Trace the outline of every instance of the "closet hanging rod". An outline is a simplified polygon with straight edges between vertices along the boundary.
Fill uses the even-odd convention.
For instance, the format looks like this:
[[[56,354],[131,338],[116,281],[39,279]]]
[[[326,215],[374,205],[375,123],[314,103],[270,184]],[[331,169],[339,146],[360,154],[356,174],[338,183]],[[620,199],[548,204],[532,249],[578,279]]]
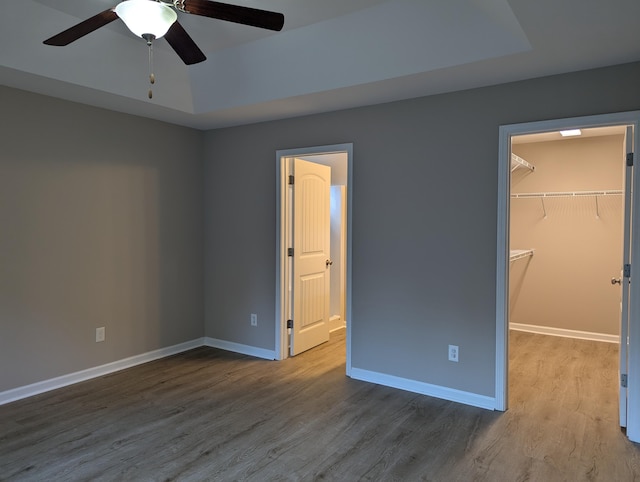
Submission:
[[[515,171],[517,169],[522,167],[523,168],[529,169],[531,171],[535,171],[535,166],[534,166],[522,158],[512,153],[511,156],[511,172]]]
[[[582,197],[615,196],[619,196],[624,194],[624,191],[620,190],[605,190],[601,191],[584,191],[562,192],[545,192],[523,193],[512,193],[511,198],[549,198],[572,197]]]

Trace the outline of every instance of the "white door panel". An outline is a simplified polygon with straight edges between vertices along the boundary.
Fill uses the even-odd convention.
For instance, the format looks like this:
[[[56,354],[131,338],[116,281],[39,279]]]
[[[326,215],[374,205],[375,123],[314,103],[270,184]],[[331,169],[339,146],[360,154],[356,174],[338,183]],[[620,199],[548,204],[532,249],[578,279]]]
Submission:
[[[329,337],[330,256],[330,197],[331,171],[330,167],[294,158],[293,163],[294,182],[293,190],[293,322],[291,344],[291,355],[295,355],[327,341]]]
[[[633,166],[626,166],[625,171],[624,227],[623,242],[623,254],[621,284],[621,314],[619,356],[620,354],[619,373],[621,379],[626,377],[628,373],[628,344],[629,322],[629,311],[630,277],[625,276],[624,270],[625,265],[630,265],[631,259],[632,204]],[[627,387],[621,382],[619,392],[619,414],[620,424],[623,428],[627,426]],[[633,126],[627,126],[625,136],[625,146],[624,155],[633,152]]]

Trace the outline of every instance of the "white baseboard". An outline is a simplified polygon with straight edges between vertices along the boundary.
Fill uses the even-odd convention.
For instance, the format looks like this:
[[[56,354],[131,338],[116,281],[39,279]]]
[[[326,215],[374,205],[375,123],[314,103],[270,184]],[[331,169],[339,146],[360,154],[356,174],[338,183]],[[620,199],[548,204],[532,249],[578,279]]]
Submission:
[[[582,331],[557,328],[537,325],[514,323],[510,323],[509,327],[513,330],[539,334],[571,338],[612,343],[619,343],[619,335],[614,335],[606,334]]]
[[[495,410],[496,406],[496,402],[495,398],[449,388],[390,375],[357,368],[352,368],[350,374],[351,378],[421,394],[490,410]]]
[[[198,339],[137,355],[113,362],[65,375],[24,386],[0,392],[0,405],[25,398],[45,392],[108,374],[179,353],[204,345],[204,338]]]
[[[169,347],[156,350],[92,368],[21,387],[0,392],[0,405],[21,399],[128,368],[151,361],[186,351],[203,345],[269,360],[276,360],[275,351],[208,337],[205,337]],[[495,409],[495,399],[489,397],[385,374],[356,368],[351,368],[348,374],[351,378],[439,398],[491,410]]]
[[[0,392],[0,405],[5,404],[32,396],[118,371],[202,346],[207,346],[270,360],[275,360],[275,351],[207,337],[197,339],[172,346],[137,355],[99,366],[16,388]]]
[[[345,323],[343,323],[340,315],[334,315],[329,318],[329,331],[332,332],[342,329],[346,327]]]
[[[208,337],[204,337],[204,345],[215,348],[221,349],[238,353],[252,356],[269,360],[275,360],[276,358],[274,350],[270,350],[237,343]]]

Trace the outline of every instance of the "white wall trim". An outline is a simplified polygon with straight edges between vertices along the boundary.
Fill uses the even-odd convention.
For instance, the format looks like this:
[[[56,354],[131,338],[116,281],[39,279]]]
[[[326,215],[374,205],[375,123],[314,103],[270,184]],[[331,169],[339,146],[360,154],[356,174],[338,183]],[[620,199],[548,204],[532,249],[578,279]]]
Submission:
[[[274,352],[278,361],[290,356],[287,345],[288,336],[286,327],[285,304],[285,279],[282,275],[285,271],[286,247],[282,242],[285,236],[284,212],[286,200],[285,192],[282,188],[285,184],[285,158],[336,153],[347,153],[347,171],[346,204],[347,208],[346,237],[346,262],[344,266],[346,273],[346,281],[345,320],[347,332],[346,337],[346,374],[350,375],[351,365],[351,346],[352,326],[351,319],[352,261],[352,222],[353,192],[353,143],[348,143],[340,144],[281,150],[276,151],[276,287],[275,339]]]
[[[164,348],[159,349],[102,365],[16,388],[0,392],[0,405],[6,404],[15,401],[91,379],[183,352],[203,346],[211,347],[270,360],[275,360],[275,351],[207,337],[197,339]]]
[[[496,409],[496,401],[494,398],[459,390],[417,381],[395,376],[352,367],[351,372],[351,378],[407,391],[477,407],[492,410]]]
[[[504,411],[508,409],[508,356],[509,270],[508,257],[509,253],[510,185],[510,163],[511,137],[509,127],[499,126],[498,188],[497,211],[497,245],[496,268],[496,351],[495,374],[495,397],[497,410]]]
[[[202,346],[204,342],[204,338],[200,338],[194,340],[164,348],[159,349],[102,365],[61,376],[24,386],[0,392],[0,405],[6,404],[11,402],[70,385],[115,372],[179,353]]]
[[[232,342],[208,337],[204,337],[204,345],[206,346],[220,349],[264,359],[271,360],[275,360],[276,356],[275,351]]]
[[[338,330],[346,328],[346,324],[342,321],[342,319],[340,315],[334,315],[330,317],[329,322],[329,329],[330,333],[334,332]]]
[[[619,336],[615,335],[567,329],[552,327],[538,325],[515,323],[510,323],[510,329],[517,331],[521,331],[530,333],[555,336],[585,340],[613,343],[619,344]]]

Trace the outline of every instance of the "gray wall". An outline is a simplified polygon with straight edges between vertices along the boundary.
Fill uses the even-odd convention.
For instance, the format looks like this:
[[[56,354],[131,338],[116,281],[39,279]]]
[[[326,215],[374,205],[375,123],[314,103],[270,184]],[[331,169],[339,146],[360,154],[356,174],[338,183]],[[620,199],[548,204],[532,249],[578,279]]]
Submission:
[[[0,86],[0,332],[0,391],[6,390],[202,337],[203,333],[203,195],[202,176],[203,134],[197,131],[45,97]],[[95,328],[106,326],[106,342],[95,344]]]
[[[353,189],[353,226],[352,357],[356,367],[493,397],[495,380],[495,317],[498,127],[504,124],[640,109],[640,63],[312,116],[213,131],[205,136],[205,331],[207,336],[269,349],[274,349],[276,150],[352,142],[354,146]],[[460,346],[460,363],[446,361],[448,343]],[[259,327],[250,327],[249,313],[259,313]]]
[[[640,109],[640,63],[343,111],[204,133],[0,87],[0,367],[1,391],[205,336],[267,349],[275,346],[275,154],[276,150],[352,142],[354,146],[353,195],[353,260],[352,351],[354,367],[491,396],[494,392],[495,344],[495,270],[498,126],[502,124]],[[447,344],[460,345],[460,363],[446,362]],[[106,326],[107,342],[95,344],[95,327]],[[249,313],[258,313],[258,327],[250,327]]]

